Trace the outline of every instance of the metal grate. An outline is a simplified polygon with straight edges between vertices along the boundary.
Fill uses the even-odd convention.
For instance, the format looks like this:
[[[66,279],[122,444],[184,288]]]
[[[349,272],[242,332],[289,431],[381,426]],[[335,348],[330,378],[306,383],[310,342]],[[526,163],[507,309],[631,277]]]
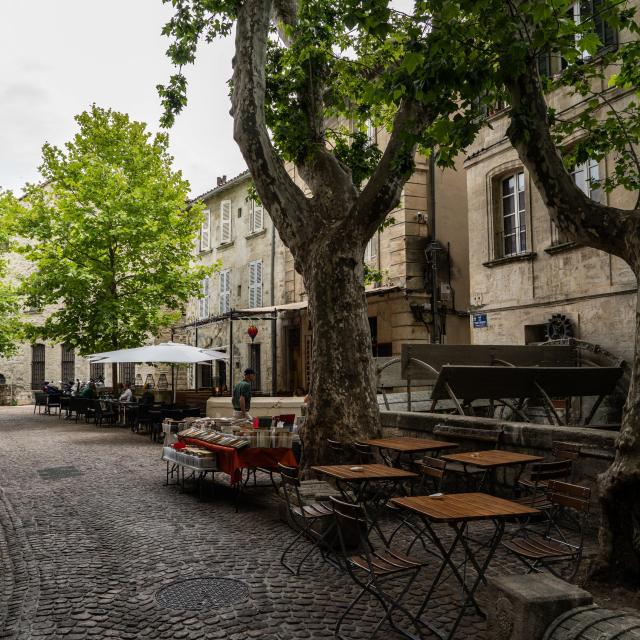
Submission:
[[[235,579],[221,578],[191,578],[175,582],[159,590],[154,597],[161,606],[174,609],[196,610],[225,607],[245,601],[249,596],[249,587],[244,583]]]
[[[82,472],[74,466],[63,466],[59,467],[54,467],[41,469],[37,471],[42,480],[53,480],[82,475]]]

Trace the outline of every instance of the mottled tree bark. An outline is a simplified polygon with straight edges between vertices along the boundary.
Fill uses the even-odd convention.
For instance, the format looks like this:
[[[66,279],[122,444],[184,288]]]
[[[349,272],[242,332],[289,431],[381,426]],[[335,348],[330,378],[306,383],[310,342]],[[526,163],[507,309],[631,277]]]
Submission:
[[[511,99],[511,119],[508,135],[544,200],[553,221],[571,239],[581,244],[619,256],[630,266],[637,278],[640,270],[640,210],[620,210],[594,202],[577,187],[563,165],[562,158],[551,137],[545,98],[536,71],[518,72],[517,67],[505,59],[503,66]],[[600,531],[600,558],[594,573],[597,577],[619,580],[626,577],[637,582],[640,572],[640,362],[638,355],[640,344],[640,306],[636,312],[635,352],[629,392],[623,415],[614,463],[599,479],[600,501],[602,512]],[[530,61],[530,69],[536,69],[535,58]]]
[[[326,148],[323,99],[324,88],[322,72],[309,64],[308,78],[299,91],[299,103],[303,105],[308,153],[297,165],[298,172],[312,193],[308,198],[294,182],[271,143],[265,122],[265,53],[270,22],[275,14],[295,30],[296,4],[288,0],[245,0],[239,7],[236,28],[232,105],[235,138],[249,167],[257,191],[282,239],[293,255],[296,268],[303,276],[309,300],[309,311],[313,332],[312,372],[310,413],[303,436],[306,466],[325,462],[327,437],[348,442],[377,434],[380,429],[363,273],[363,254],[366,243],[398,201],[404,184],[413,171],[416,147],[410,134],[425,128],[430,116],[426,109],[407,99],[398,109],[390,139],[378,167],[362,191],[353,183],[350,171]]]

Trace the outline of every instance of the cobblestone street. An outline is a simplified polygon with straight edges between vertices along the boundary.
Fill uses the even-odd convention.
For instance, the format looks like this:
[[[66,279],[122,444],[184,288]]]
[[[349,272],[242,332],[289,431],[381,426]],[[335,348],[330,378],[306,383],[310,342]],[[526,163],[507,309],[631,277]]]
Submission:
[[[32,414],[33,407],[0,407],[0,445],[3,451],[0,472],[0,637],[13,639],[42,638],[185,638],[274,639],[333,638],[334,623],[357,591],[349,579],[314,555],[299,578],[292,577],[278,564],[281,551],[294,534],[279,518],[273,490],[250,492],[236,514],[229,489],[221,486],[207,500],[163,485],[165,478],[160,446],[126,429],[104,428]],[[233,578],[248,586],[248,598],[225,608],[203,608],[196,602],[184,609],[167,608],[156,601],[156,592],[179,579],[205,577]],[[367,638],[381,613],[375,602],[364,600],[342,629],[348,638]],[[445,597],[430,618],[435,622],[447,624],[457,610],[454,601]],[[484,621],[469,615],[457,637],[483,638]],[[492,566],[494,571],[519,570],[499,551]],[[425,568],[409,605],[420,603],[420,586],[433,571],[433,563]],[[73,466],[79,472],[64,478],[40,470]],[[378,637],[399,638],[386,628]]]

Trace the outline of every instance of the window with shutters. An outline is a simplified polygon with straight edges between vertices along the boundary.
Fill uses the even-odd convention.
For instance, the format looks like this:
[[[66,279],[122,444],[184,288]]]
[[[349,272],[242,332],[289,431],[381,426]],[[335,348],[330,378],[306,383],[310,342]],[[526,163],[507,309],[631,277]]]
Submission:
[[[74,347],[65,343],[61,347],[61,380],[64,382],[75,381],[75,352]]]
[[[210,277],[205,277],[201,283],[201,296],[198,302],[198,314],[200,319],[208,318],[210,314],[209,300],[210,300]]]
[[[211,247],[210,237],[211,225],[211,217],[210,210],[206,209],[204,212],[204,219],[201,226],[200,241],[200,251],[208,251]]]
[[[260,231],[264,228],[264,213],[263,206],[256,203],[252,202],[251,206],[250,225],[250,233],[256,233]]]
[[[373,262],[377,259],[378,251],[378,234],[376,233],[368,242],[365,248],[364,260],[367,264]]]
[[[249,269],[249,308],[255,308],[262,307],[262,260],[250,262]]]
[[[231,291],[230,269],[225,269],[220,272],[219,309],[220,314],[228,313],[231,308],[231,303],[230,299]]]
[[[45,380],[45,344],[34,344],[32,348],[31,375],[31,388],[35,390],[41,390]]]
[[[376,128],[370,119],[366,120],[366,130],[367,140],[370,145],[375,145],[377,142]]]
[[[231,200],[227,200],[220,203],[220,244],[231,242],[232,238],[232,227],[231,204]]]

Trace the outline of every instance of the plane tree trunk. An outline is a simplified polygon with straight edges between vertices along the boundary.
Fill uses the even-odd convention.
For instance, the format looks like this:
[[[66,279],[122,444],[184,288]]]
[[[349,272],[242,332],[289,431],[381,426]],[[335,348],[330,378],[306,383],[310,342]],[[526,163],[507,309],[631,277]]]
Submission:
[[[309,301],[309,311],[313,334],[311,398],[310,413],[303,435],[306,467],[326,461],[326,438],[348,442],[379,433],[380,421],[376,399],[373,360],[363,277],[363,248],[389,212],[397,205],[404,184],[413,171],[417,136],[435,116],[410,96],[403,99],[396,112],[390,137],[380,161],[364,187],[354,184],[350,169],[340,162],[326,146],[323,69],[310,59],[305,65],[305,78],[297,90],[302,119],[300,135],[305,139],[305,150],[296,162],[298,173],[310,193],[306,194],[293,180],[271,142],[265,118],[266,59],[267,41],[271,22],[275,16],[292,28],[283,37],[295,37],[295,4],[280,0],[245,0],[239,7],[237,16],[232,99],[235,138],[249,167],[256,189],[282,239],[293,255],[296,268],[303,276]]]
[[[601,204],[590,199],[579,189],[565,168],[560,154],[551,136],[546,101],[536,72],[518,70],[508,59],[503,64],[511,105],[508,135],[544,200],[551,218],[562,232],[579,244],[601,250],[620,257],[630,266],[637,278],[640,271],[640,209],[623,210]],[[630,387],[623,415],[621,430],[616,443],[616,455],[613,464],[598,480],[602,516],[599,536],[600,556],[593,576],[618,580],[628,578],[636,582],[640,576],[640,435],[640,306],[636,312],[635,348]],[[536,57],[529,59],[529,69],[536,69]]]
[[[376,435],[380,429],[369,323],[364,288],[363,243],[346,234],[332,234],[317,243],[303,261],[303,276],[309,299],[309,317],[313,329],[311,398],[308,425],[304,433],[305,461],[321,461],[326,459],[326,438],[349,442]]]

